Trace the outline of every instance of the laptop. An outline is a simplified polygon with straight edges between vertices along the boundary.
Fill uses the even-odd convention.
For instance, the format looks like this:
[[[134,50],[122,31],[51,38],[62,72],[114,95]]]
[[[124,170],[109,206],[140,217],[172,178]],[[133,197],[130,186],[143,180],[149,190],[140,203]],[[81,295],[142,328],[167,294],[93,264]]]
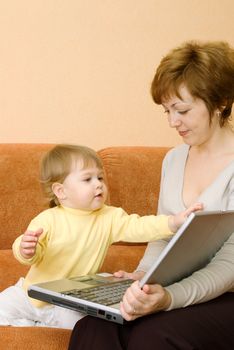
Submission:
[[[232,211],[198,212],[190,214],[184,223],[170,241],[160,255],[155,261],[140,281],[140,287],[147,283],[158,283],[165,286],[181,280],[207,264],[234,231],[234,210]],[[122,279],[116,278],[110,274],[103,274],[91,275],[64,279],[31,285],[28,290],[28,295],[33,298],[63,307],[78,311],[82,313],[97,317],[121,324],[125,322],[119,310],[119,304],[125,291],[133,281],[128,279]]]

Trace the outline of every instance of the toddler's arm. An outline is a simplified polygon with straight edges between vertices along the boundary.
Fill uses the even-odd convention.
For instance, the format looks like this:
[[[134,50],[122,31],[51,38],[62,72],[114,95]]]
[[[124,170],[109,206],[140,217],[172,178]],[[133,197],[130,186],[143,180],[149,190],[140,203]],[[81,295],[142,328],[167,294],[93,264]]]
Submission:
[[[35,231],[26,230],[22,237],[20,244],[19,250],[22,257],[26,259],[31,259],[34,255],[36,251],[36,247],[40,236],[43,232],[43,230],[44,229],[40,228]]]

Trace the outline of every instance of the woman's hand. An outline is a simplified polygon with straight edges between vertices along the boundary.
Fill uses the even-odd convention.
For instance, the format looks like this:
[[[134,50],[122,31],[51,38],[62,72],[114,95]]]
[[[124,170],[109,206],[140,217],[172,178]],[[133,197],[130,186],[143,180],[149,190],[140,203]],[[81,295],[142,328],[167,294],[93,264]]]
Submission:
[[[143,271],[136,271],[131,273],[121,270],[118,271],[112,274],[116,277],[121,278],[127,278],[135,280],[139,280],[144,276],[145,272]]]
[[[125,320],[130,321],[142,316],[163,310],[165,310],[169,307],[171,302],[171,298],[169,292],[164,288],[160,285],[156,284],[152,285],[144,285],[142,289],[139,286],[139,282],[135,281],[126,291],[120,306],[120,310],[122,315]]]

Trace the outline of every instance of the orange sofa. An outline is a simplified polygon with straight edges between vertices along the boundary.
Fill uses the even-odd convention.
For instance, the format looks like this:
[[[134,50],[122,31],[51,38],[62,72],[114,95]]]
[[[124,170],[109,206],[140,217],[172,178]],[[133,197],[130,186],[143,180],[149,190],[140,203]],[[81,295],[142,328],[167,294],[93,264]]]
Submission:
[[[38,182],[38,175],[39,161],[43,153],[54,145],[48,144],[0,144],[0,191],[1,195],[0,210],[0,291],[13,284],[22,276],[26,274],[28,267],[19,264],[13,257],[11,247],[15,238],[25,230],[29,222],[37,213],[46,208],[46,204]],[[137,213],[141,215],[156,213],[162,159],[169,148],[153,147],[111,147],[103,149],[98,152],[103,161],[109,190],[109,204],[122,207],[129,213]],[[50,350],[67,350],[71,331],[62,329],[38,327],[10,327],[0,326],[0,350]],[[144,252],[146,244],[129,244],[119,243],[110,247],[101,271],[113,272],[121,268],[130,271],[134,269]]]

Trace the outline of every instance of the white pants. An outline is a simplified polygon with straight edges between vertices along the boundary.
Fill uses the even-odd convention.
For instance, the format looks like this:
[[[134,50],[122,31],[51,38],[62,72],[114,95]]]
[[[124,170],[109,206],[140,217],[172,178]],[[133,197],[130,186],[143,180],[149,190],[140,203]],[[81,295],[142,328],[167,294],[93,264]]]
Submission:
[[[84,315],[78,312],[60,307],[56,306],[49,305],[44,307],[38,308],[32,305],[28,297],[22,287],[23,281],[22,277],[15,285],[10,287],[6,289],[0,293],[0,325],[23,326],[40,326],[62,328],[69,329],[73,329],[76,322],[80,319],[84,317]]]

